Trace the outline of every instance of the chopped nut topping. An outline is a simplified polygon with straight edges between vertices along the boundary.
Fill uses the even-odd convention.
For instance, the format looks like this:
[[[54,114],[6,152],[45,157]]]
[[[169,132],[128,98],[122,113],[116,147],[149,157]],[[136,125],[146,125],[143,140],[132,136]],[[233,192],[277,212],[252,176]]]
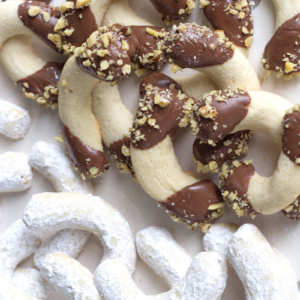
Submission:
[[[41,8],[37,6],[30,6],[30,8],[28,10],[28,14],[30,17],[34,17],[38,15],[39,13],[40,15],[41,9]]]

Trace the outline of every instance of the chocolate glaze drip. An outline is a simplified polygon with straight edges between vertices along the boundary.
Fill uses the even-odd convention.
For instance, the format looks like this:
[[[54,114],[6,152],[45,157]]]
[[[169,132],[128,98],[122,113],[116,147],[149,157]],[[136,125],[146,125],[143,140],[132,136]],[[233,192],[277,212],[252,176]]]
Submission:
[[[151,0],[152,3],[158,12],[160,12],[163,16],[162,20],[177,20],[182,18],[186,16],[187,15],[186,11],[187,5],[187,0]],[[183,14],[178,14],[180,13],[178,12],[183,10],[184,12]]]
[[[53,103],[58,101],[58,93],[51,93],[51,88],[47,94],[46,87],[56,88],[62,72],[63,64],[59,63],[51,62],[47,62],[44,67],[33,74],[30,75],[25,78],[18,80],[17,83],[18,88],[19,88],[27,93],[33,93],[36,98],[40,98],[44,99],[49,103]],[[46,93],[47,96],[45,96],[45,91]]]
[[[179,123],[183,115],[183,108],[186,98],[184,97],[179,101],[179,93],[181,94],[180,86],[171,78],[161,73],[156,72],[151,74],[144,78],[140,85],[140,101],[139,106],[133,126],[131,134],[131,141],[133,146],[138,149],[148,149],[156,145],[164,139],[168,134],[173,138],[176,132]],[[159,104],[155,104],[156,98],[166,99],[167,105],[163,107]],[[154,124],[151,126],[151,120],[154,120]]]
[[[120,81],[129,76],[131,70],[131,62],[136,62],[139,66],[147,69],[154,70],[161,68],[166,61],[166,60],[161,51],[157,51],[161,46],[163,37],[154,37],[146,32],[146,26],[122,26],[118,24],[107,27],[102,27],[98,29],[97,42],[93,46],[89,46],[88,43],[84,43],[85,51],[77,57],[77,62],[80,68],[93,76],[102,80],[111,81]],[[157,27],[148,27],[158,31],[164,32],[164,29]],[[90,65],[86,66],[86,61],[90,61]]]
[[[174,215],[182,220],[192,224],[194,223],[206,221],[210,220],[213,210],[208,209],[210,205],[219,203],[223,202],[222,198],[218,189],[214,183],[208,180],[203,180],[205,181],[198,182],[192,185],[186,187],[169,197],[164,202],[160,202],[160,205],[170,213]]]
[[[51,33],[55,34],[54,27],[57,21],[60,17],[60,12],[58,8],[51,7],[39,1],[32,1],[28,2],[24,2],[19,5],[18,10],[18,15],[23,24],[31,30],[40,38],[52,48],[57,51],[56,47],[48,38],[48,34]],[[35,6],[39,7],[43,11],[49,13],[51,19],[46,23],[43,18],[41,13],[34,17],[28,16],[28,11],[31,6]]]
[[[98,27],[94,15],[89,6],[86,7],[67,10],[63,15],[67,22],[67,26],[63,29],[62,36],[64,43],[69,43],[72,45],[77,47],[82,45],[87,39],[91,34],[92,32],[96,31]],[[75,29],[72,35],[68,36],[64,33],[65,29]],[[74,4],[76,4],[76,0],[73,0]]]
[[[300,111],[298,110],[297,110],[285,115],[283,120],[282,141],[282,147],[283,153],[287,155],[291,161],[299,165],[300,165]]]
[[[255,172],[253,165],[240,164],[241,165],[233,169],[229,175],[223,181],[221,189],[222,189],[224,198],[231,207],[235,203],[240,206],[243,213],[247,215],[250,214],[257,214],[253,208],[250,203],[247,195],[250,181]],[[228,192],[229,194],[225,196],[224,192]],[[235,195],[235,197],[231,197],[231,195]]]
[[[62,129],[71,162],[73,163],[76,169],[79,173],[84,174],[87,178],[107,171],[109,167],[109,162],[105,154],[101,151],[93,149],[87,145],[82,142],[79,138],[73,135],[68,127],[63,124]],[[97,168],[99,171],[99,173],[95,174],[90,173],[91,168]]]
[[[201,162],[203,165],[207,165],[211,161],[215,161],[219,167],[223,165],[226,161],[235,159],[237,157],[245,153],[242,152],[243,147],[246,145],[251,136],[251,131],[239,131],[239,132],[225,136],[224,140],[221,140],[214,146],[202,142],[198,139],[196,139],[193,145],[193,154],[196,160]]]
[[[227,61],[232,58],[234,52],[231,48],[231,45],[226,38],[221,38],[215,33],[206,27],[193,24],[181,24],[176,30],[167,37],[164,47],[164,51],[167,58],[171,59],[174,63],[182,68],[197,68],[224,64]]]
[[[131,172],[132,173],[133,173],[131,157],[130,155],[126,156],[124,155],[122,151],[122,147],[124,146],[129,149],[130,149],[130,139],[129,137],[125,137],[125,138],[119,140],[113,143],[109,146],[109,151],[114,161],[126,164]]]
[[[240,123],[246,116],[248,111],[248,106],[251,102],[251,98],[247,92],[240,90],[235,91],[227,90],[223,90],[209,95],[205,98],[199,100],[193,107],[194,113],[194,119],[196,122],[196,128],[193,129],[199,139],[205,142],[211,140],[215,143],[222,139],[234,129],[236,125]],[[213,117],[205,116],[205,113],[198,112],[200,108],[205,108],[209,109],[210,106],[216,110],[217,114]],[[221,98],[221,101],[216,100]]]
[[[248,37],[252,36],[253,24],[251,9],[249,4],[247,0],[247,5],[239,10],[237,10],[235,5],[240,3],[240,1],[234,0],[216,0],[214,1],[210,0],[210,4],[204,7],[204,13],[212,25],[215,30],[223,30],[226,36],[236,45],[240,47],[245,47],[245,41]],[[242,33],[242,27],[246,28],[248,33]],[[233,10],[238,12],[235,14],[231,13],[232,9]],[[243,18],[240,17],[243,15]]]
[[[300,66],[299,62],[300,58],[299,47],[300,23],[300,14],[297,14],[291,19],[282,24],[276,31],[271,39],[266,46],[264,51],[263,58],[263,63],[265,68],[275,71],[279,71],[282,73],[289,74],[295,72],[300,71]],[[285,68],[287,61],[294,64],[293,69]]]

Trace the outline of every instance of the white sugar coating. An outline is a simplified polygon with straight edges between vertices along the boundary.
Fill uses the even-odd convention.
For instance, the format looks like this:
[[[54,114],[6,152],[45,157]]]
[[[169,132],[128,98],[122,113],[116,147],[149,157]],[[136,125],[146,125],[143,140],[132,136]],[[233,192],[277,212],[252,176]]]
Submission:
[[[142,293],[136,285],[131,277],[131,275],[123,264],[119,261],[111,259],[104,262],[100,265],[95,273],[95,280],[98,290],[105,300],[141,300],[145,299],[154,300],[209,300],[213,299],[217,300],[221,298],[226,285],[227,277],[227,267],[225,257],[221,254],[210,252],[203,252],[196,255],[183,279],[168,292],[155,295],[147,296]]]
[[[25,226],[25,225],[20,218],[12,224],[0,237],[0,274],[4,276],[12,277],[14,270],[18,264],[20,262],[24,259],[32,254],[40,244],[41,240],[38,233],[32,231]]]
[[[54,188],[57,192],[73,192],[92,193],[94,189],[90,180],[83,180],[77,172],[73,169],[65,152],[64,148],[54,143],[50,143],[42,141],[40,141],[33,145],[31,152],[29,156],[29,162],[32,167],[43,174],[52,184]]]
[[[0,283],[0,299],[3,300],[20,300],[18,299],[27,300],[41,300],[41,298],[38,298],[34,296],[28,294],[22,291],[22,290],[15,286],[10,282],[5,279],[0,279],[2,280]]]
[[[215,224],[211,226],[206,234],[204,235],[203,240],[203,247],[205,251],[211,251],[219,253],[225,255],[223,256],[227,256],[229,242],[232,237],[234,232],[238,229],[238,226],[228,224],[224,224],[220,223],[221,224]]]
[[[192,258],[183,247],[178,244],[173,238],[169,231],[164,228],[151,226],[138,232],[136,236],[136,245],[139,256],[146,262],[149,267],[153,269],[155,273],[163,279],[170,287],[176,285],[185,274],[191,264]]]
[[[117,260],[113,259],[109,259],[100,264],[95,273],[95,283],[97,288],[99,292],[102,296],[104,300],[140,300],[149,299],[138,288],[132,279],[130,273],[124,264]]]
[[[95,286],[93,274],[89,270],[83,266],[76,260],[63,253],[51,253],[46,255],[44,259],[41,263],[41,268],[40,270],[43,277],[45,278],[57,288],[61,290],[67,297],[68,299],[75,300],[87,299],[90,300],[100,300],[101,298]]]
[[[17,152],[6,152],[0,155],[0,192],[17,192],[25,190],[32,186],[32,181],[33,175],[32,173],[31,166],[29,165],[27,156],[25,154]]]
[[[24,292],[12,283],[12,277],[15,269],[18,264],[24,259],[30,256],[35,250],[39,245],[41,240],[38,234],[32,231],[25,226],[23,222],[19,219],[12,224],[0,237],[0,278],[1,276],[0,285],[0,299],[6,300],[25,299],[23,300],[29,299],[33,300],[37,298],[28,294]]]
[[[258,228],[250,224],[245,224],[239,228],[230,241],[229,246],[229,252],[230,260],[235,270],[244,286],[246,294],[246,298],[250,300],[265,299],[279,300],[298,299],[298,293],[296,275],[289,261],[281,254],[269,244]]]
[[[43,278],[38,270],[34,268],[17,268],[14,272],[11,283],[16,286],[25,293],[40,299],[44,299],[47,300],[55,291],[53,287]]]
[[[122,215],[113,207],[99,197],[88,194],[74,193],[43,193],[34,195],[25,208],[23,215],[23,220],[30,229],[37,231],[55,231],[60,229],[69,228],[85,230],[94,233],[101,241],[104,247],[104,254],[102,259],[116,258],[124,262],[130,271],[133,272],[135,268],[136,254],[133,236],[129,225]]]
[[[56,252],[60,252],[64,253],[73,258],[77,257],[83,249],[87,242],[90,235],[90,233],[86,231],[74,229],[62,229],[53,236],[42,243],[40,247],[35,251],[34,259],[34,263],[36,267],[40,268],[41,262],[48,253]]]
[[[7,101],[5,101],[0,99],[0,133],[10,138],[15,139],[20,139],[24,137],[28,131],[31,125],[31,118],[27,110],[24,109]]]
[[[188,270],[186,275],[180,284],[173,290],[174,297],[170,297],[171,299],[202,300],[221,299],[223,293],[226,286],[227,276],[228,278],[226,260],[224,256],[218,253],[212,252],[201,252],[196,255],[193,260]]]

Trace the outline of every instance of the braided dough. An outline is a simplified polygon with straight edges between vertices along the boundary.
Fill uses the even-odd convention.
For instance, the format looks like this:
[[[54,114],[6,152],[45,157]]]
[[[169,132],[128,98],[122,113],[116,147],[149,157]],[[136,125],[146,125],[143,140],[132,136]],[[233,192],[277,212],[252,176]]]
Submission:
[[[20,139],[24,137],[28,131],[30,127],[31,123],[31,118],[28,111],[18,106],[6,101],[0,99],[0,133],[12,139]]]

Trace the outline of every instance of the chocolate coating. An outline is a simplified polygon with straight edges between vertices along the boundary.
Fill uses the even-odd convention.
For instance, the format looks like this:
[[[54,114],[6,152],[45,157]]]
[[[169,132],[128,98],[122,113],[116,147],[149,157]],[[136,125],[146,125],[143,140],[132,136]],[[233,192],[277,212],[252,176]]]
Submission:
[[[175,216],[182,220],[191,224],[205,221],[209,221],[211,219],[211,215],[214,210],[210,210],[209,207],[210,205],[219,203],[223,201],[220,193],[216,185],[212,182],[208,180],[203,180],[205,181],[198,182],[192,185],[186,187],[169,197],[164,202],[160,202],[160,205],[170,213]]]
[[[135,53],[134,55],[130,55],[132,61],[133,61],[139,65],[139,67],[148,69],[149,70],[157,70],[161,69],[166,62],[166,58],[160,50],[163,40],[163,36],[159,37],[155,37],[147,33],[147,28],[152,29],[164,35],[164,29],[160,27],[154,26],[131,26],[132,33],[131,38],[136,40]],[[134,48],[135,43],[129,39],[130,48]]]
[[[233,0],[210,0],[210,4],[204,7],[204,13],[212,25],[215,30],[223,30],[226,36],[236,45],[240,47],[246,47],[245,40],[249,37],[253,35],[253,22],[251,10],[249,3],[246,0],[247,5],[243,7],[240,6],[241,1]],[[242,28],[246,28],[247,30],[242,31]]]
[[[189,13],[186,12],[187,6],[187,0],[151,0],[152,3],[158,12],[160,12],[163,16],[162,20],[176,20],[180,19],[184,17]]]
[[[245,153],[243,151],[244,146],[246,145],[251,136],[251,131],[239,131],[239,132],[225,136],[225,138],[217,143],[215,147],[206,143],[201,143],[199,139],[196,139],[193,145],[193,154],[196,160],[201,162],[203,165],[207,165],[210,161],[215,161],[219,167],[223,165],[226,161],[235,159],[237,157]]]
[[[92,177],[99,174],[107,171],[109,167],[109,162],[104,152],[90,148],[90,147],[82,142],[78,137],[74,136],[68,127],[63,124],[62,129],[63,134],[65,139],[65,143],[67,147],[69,156],[77,171],[87,177]],[[96,168],[100,171],[96,174],[91,174],[91,168]]]
[[[56,88],[59,80],[60,80],[61,73],[63,68],[63,64],[52,62],[47,62],[44,67],[33,74],[30,75],[25,78],[18,80],[17,83],[18,88],[27,93],[32,93],[35,95],[36,99],[39,98],[45,99],[48,103],[53,103],[58,101],[58,93],[51,93],[51,88]],[[47,94],[47,92],[47,86],[49,90]]]
[[[93,76],[101,80],[112,81],[120,81],[129,76],[131,72],[131,62],[135,62],[141,67],[148,69],[155,70],[161,68],[166,61],[162,51],[160,49],[162,45],[163,36],[154,37],[146,32],[147,26],[122,26],[118,24],[114,24],[108,27],[104,26],[99,28],[93,45],[89,45],[89,42],[83,44],[85,50],[78,55],[77,60],[79,67]],[[148,27],[159,32],[164,32],[163,28],[157,27]]]
[[[143,79],[140,85],[140,99],[139,106],[133,126],[131,134],[131,142],[133,146],[138,149],[148,149],[156,145],[164,139],[168,135],[170,135],[172,139],[174,136],[180,121],[183,116],[183,108],[186,98],[183,94],[182,100],[179,100],[179,95],[182,95],[180,87],[173,79],[161,73],[156,72],[149,75]],[[162,107],[159,103],[155,105],[156,98],[164,99],[167,104]],[[151,125],[151,120],[154,120],[155,125]]]
[[[29,2],[24,2],[19,5],[18,10],[18,15],[23,24],[31,30],[40,38],[52,48],[57,51],[56,47],[48,38],[49,33],[55,34],[54,27],[60,17],[60,12],[58,8],[54,8],[47,5],[39,1],[31,1]],[[28,16],[28,11],[31,6],[35,6],[39,7],[43,11],[49,13],[51,19],[46,23],[43,18],[41,13],[34,17]]]
[[[215,33],[206,27],[197,25],[198,24],[182,24],[178,26],[176,30],[167,37],[164,47],[164,51],[167,58],[172,60],[174,63],[182,68],[197,68],[224,64],[227,61],[233,56],[234,52],[231,48],[231,45],[225,37],[221,38]]]
[[[130,138],[128,137],[126,137],[117,141],[116,141],[109,146],[109,151],[114,161],[119,162],[117,163],[122,163],[126,164],[131,172],[132,173],[134,173],[132,168],[132,164],[131,157],[130,155],[125,156],[122,151],[122,147],[124,146],[129,149],[130,149]]]
[[[70,9],[63,13],[63,15],[67,22],[67,26],[63,30],[62,35],[64,43],[69,43],[72,45],[77,47],[82,45],[91,34],[92,32],[96,31],[98,27],[94,15],[88,5],[87,7],[74,9]],[[72,35],[68,36],[64,33],[65,29],[75,29]],[[74,4],[77,1],[73,0]]]
[[[283,153],[287,155],[291,161],[299,165],[300,165],[300,111],[298,107],[298,110],[296,110],[291,113],[285,115],[283,120],[282,139],[282,147]]]
[[[242,163],[240,166],[234,168],[228,176],[228,177],[224,179],[221,188],[223,197],[229,205],[234,207],[238,214],[239,215],[256,215],[258,212],[255,211],[251,205],[248,198],[248,189],[250,181],[255,172],[255,170],[252,164],[247,165]]]
[[[193,133],[197,135],[198,138],[207,143],[210,140],[216,143],[222,139],[232,131],[235,127],[238,124],[245,118],[248,112],[248,106],[251,102],[251,98],[247,92],[240,90],[225,90],[211,93],[204,98],[197,101],[193,107],[194,115]],[[214,109],[210,111],[211,107]],[[215,110],[216,114],[212,112]]]
[[[299,47],[300,23],[300,14],[297,14],[291,19],[282,24],[276,31],[273,36],[268,43],[265,48],[263,56],[263,64],[266,69],[287,74],[291,74],[300,70],[300,66],[299,62],[300,58]],[[286,68],[286,63],[289,62],[293,64],[293,68]]]

